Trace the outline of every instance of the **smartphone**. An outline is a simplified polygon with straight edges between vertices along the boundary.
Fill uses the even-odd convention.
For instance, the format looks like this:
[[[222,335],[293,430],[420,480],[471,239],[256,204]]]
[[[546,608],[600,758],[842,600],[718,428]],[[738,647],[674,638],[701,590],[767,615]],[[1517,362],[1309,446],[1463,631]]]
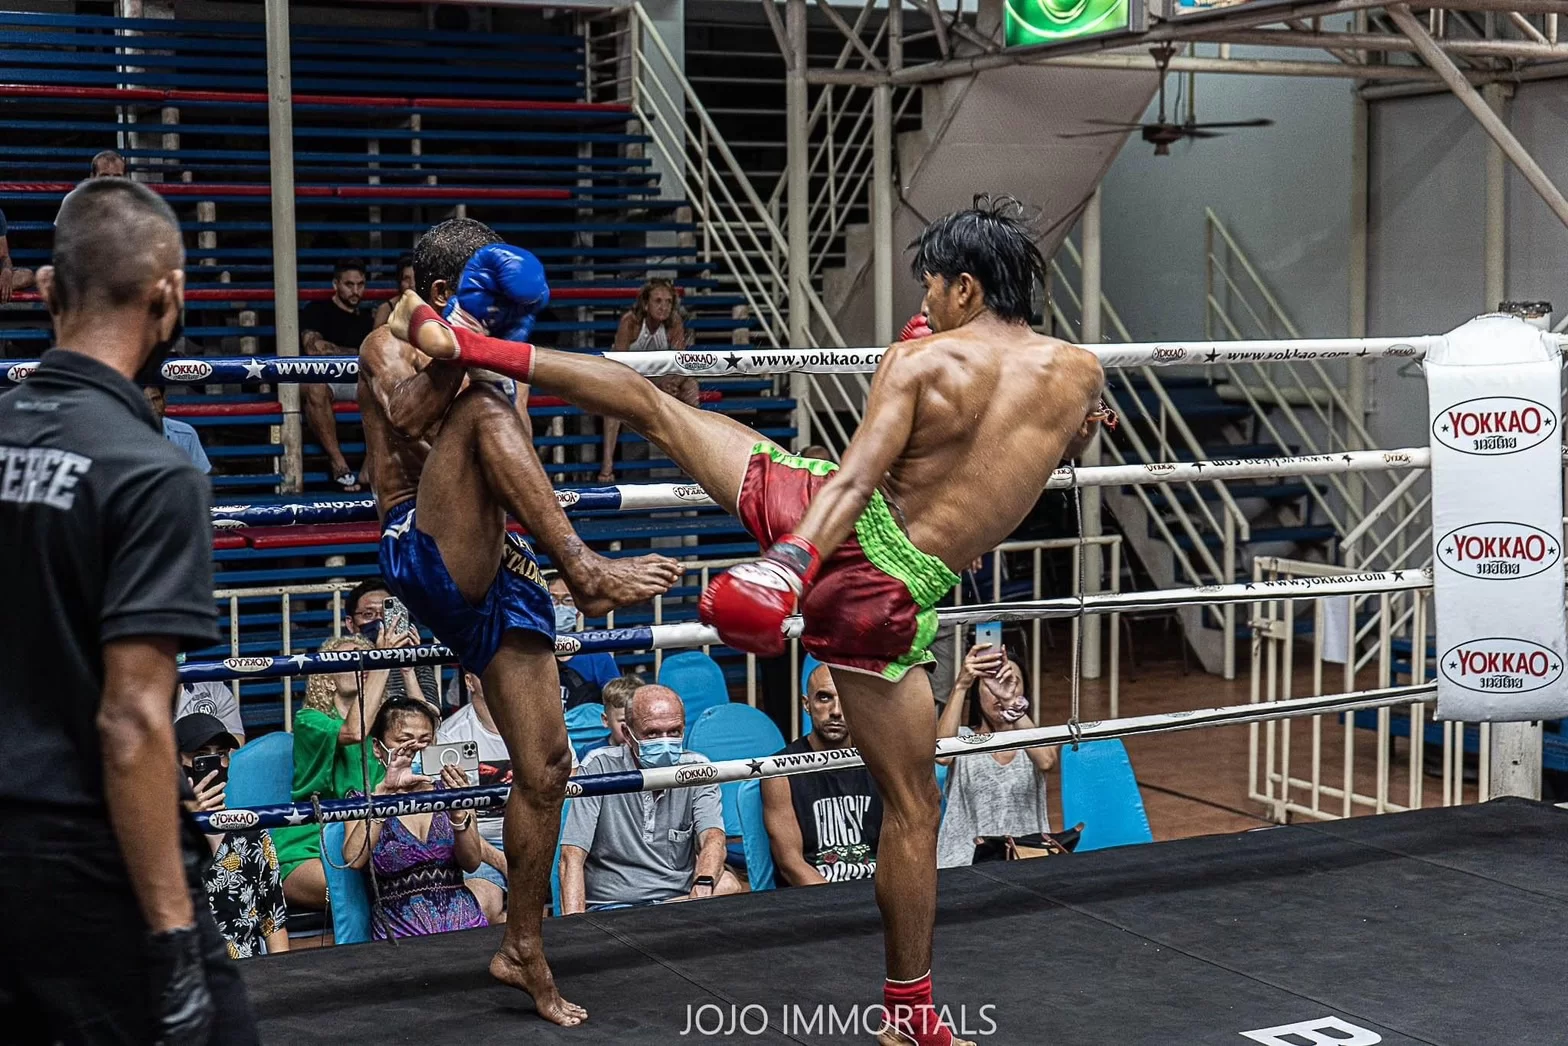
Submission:
[[[384,601],[382,613],[383,626],[389,634],[396,636],[406,633],[410,626],[410,616],[407,606],[395,597],[389,596]]]
[[[992,621],[979,624],[975,626],[975,638],[976,644],[990,644],[992,652],[1004,651],[1001,621]]]
[[[211,772],[218,771],[218,777],[214,779],[214,784],[225,784],[227,771],[223,765],[223,756],[218,754],[195,756],[192,766],[186,770],[193,787],[198,786]]]
[[[434,743],[415,754],[412,769],[415,774],[434,778],[440,775],[442,767],[446,765],[455,765],[466,773],[470,785],[479,784],[479,756],[477,743],[472,741],[449,743]]]

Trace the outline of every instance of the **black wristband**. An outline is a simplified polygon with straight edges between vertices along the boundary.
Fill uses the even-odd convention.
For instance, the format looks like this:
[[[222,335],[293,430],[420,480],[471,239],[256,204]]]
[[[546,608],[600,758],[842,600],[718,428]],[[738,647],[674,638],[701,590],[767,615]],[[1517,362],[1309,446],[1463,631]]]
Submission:
[[[694,888],[698,886],[705,886],[712,888],[716,886],[715,877],[707,875],[696,876],[693,884]]]

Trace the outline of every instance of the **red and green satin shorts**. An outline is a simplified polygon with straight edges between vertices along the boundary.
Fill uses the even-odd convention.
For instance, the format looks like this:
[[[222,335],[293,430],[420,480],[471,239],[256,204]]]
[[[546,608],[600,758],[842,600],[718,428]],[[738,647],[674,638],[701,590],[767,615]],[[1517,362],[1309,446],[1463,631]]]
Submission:
[[[895,521],[882,494],[877,491],[856,524],[855,533],[827,559],[802,605],[804,647],[824,663],[897,681],[913,666],[934,662],[929,646],[939,630],[934,605],[958,583],[958,577],[940,560],[916,548]],[[764,549],[796,528],[815,492],[830,480],[839,467],[833,462],[792,456],[766,441],[755,444],[738,497],[738,518]]]

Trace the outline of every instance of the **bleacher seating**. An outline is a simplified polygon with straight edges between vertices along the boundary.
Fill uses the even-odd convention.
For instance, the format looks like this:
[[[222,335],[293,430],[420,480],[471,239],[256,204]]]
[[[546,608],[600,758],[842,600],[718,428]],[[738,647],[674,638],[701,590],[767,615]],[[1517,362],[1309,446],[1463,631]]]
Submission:
[[[303,299],[326,297],[333,261],[349,255],[367,260],[371,303],[392,293],[395,261],[431,223],[459,212],[483,220],[545,261],[553,300],[535,334],[562,347],[607,347],[619,317],[650,273],[674,274],[697,341],[730,344],[752,329],[741,297],[722,293],[696,247],[686,202],[666,196],[628,106],[587,102],[583,43],[568,15],[499,11],[486,33],[427,30],[417,7],[367,26],[295,24],[292,31],[297,262]],[[132,175],[166,196],[187,230],[187,352],[208,355],[275,352],[264,31],[259,21],[132,19],[0,11],[0,48],[7,70],[0,88],[0,198],[15,264],[32,268],[46,261],[58,203],[100,148],[118,147]],[[225,500],[273,500],[281,477],[276,391],[227,385],[170,389],[168,413],[196,426],[214,467],[213,486]],[[222,530],[213,543],[219,588],[355,580],[375,573],[375,527]],[[722,512],[586,515],[578,524],[592,546],[611,555],[635,555],[657,542],[696,534],[696,552],[709,558],[750,554],[756,545]],[[592,422],[557,400],[530,403],[538,448],[557,484],[592,482],[598,437]],[[707,408],[740,414],[771,437],[788,442],[790,402],[771,380],[704,381]],[[240,598],[238,635],[198,657],[283,650],[283,620],[276,597]],[[48,320],[34,294],[22,294],[0,312],[0,345],[8,358],[33,358],[49,344]],[[291,610],[290,649],[313,649],[332,632],[330,600],[299,596]],[[241,686],[247,728],[256,734],[282,725],[281,683],[256,681]],[[627,432],[617,470],[630,482],[673,475],[673,464]],[[356,465],[364,452],[355,404],[341,404],[338,415],[344,451]],[[667,622],[694,616],[697,577],[693,574],[663,610]],[[325,458],[307,436],[306,491],[330,490]],[[620,625],[651,621],[651,607],[617,614]]]

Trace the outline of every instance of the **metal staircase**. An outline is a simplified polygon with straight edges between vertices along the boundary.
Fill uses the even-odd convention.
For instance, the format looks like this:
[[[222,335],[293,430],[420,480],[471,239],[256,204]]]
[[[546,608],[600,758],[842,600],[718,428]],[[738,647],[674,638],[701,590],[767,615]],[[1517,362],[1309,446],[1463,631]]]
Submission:
[[[1103,497],[1133,550],[1159,587],[1219,583],[1251,578],[1253,559],[1264,554],[1371,570],[1424,565],[1429,561],[1427,501],[1411,492],[1421,473],[1382,474],[1180,484],[1162,488],[1108,488]],[[1372,446],[1364,426],[1345,401],[1341,377],[1311,363],[1277,367],[1250,364],[1182,374],[1180,370],[1145,368],[1111,373],[1107,398],[1125,420],[1122,429],[1105,445],[1109,460],[1119,463],[1256,458],[1333,453]],[[1230,232],[1211,209],[1206,217],[1208,336],[1219,339],[1302,337]],[[1187,639],[1209,671],[1234,676],[1236,639],[1244,637],[1232,609],[1190,608],[1180,612]],[[1081,311],[1081,258],[1070,238],[1053,258],[1050,312],[1059,333],[1076,339]],[[1116,340],[1135,341],[1110,303],[1102,297],[1103,315]]]

